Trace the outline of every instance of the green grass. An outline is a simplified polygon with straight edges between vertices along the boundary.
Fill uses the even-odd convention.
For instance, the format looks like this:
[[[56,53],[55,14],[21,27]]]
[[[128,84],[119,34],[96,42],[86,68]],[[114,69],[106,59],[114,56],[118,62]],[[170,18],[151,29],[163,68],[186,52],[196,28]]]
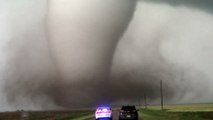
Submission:
[[[213,120],[213,104],[204,104],[202,105],[173,105],[165,106],[163,111],[161,111],[159,106],[154,106],[150,107],[147,109],[141,109],[139,113],[141,118],[142,116],[143,120]]]
[[[94,114],[89,114],[91,115],[82,116],[77,118],[69,119],[72,120],[87,120],[94,117]]]
[[[93,117],[94,113],[94,111],[88,110],[69,110],[67,111],[25,111],[7,112],[0,112],[0,120],[85,120],[89,118]],[[23,117],[23,114],[27,114],[27,116]]]
[[[95,116],[91,113],[80,113],[82,114],[77,114],[65,117],[56,119],[57,120],[86,120]]]

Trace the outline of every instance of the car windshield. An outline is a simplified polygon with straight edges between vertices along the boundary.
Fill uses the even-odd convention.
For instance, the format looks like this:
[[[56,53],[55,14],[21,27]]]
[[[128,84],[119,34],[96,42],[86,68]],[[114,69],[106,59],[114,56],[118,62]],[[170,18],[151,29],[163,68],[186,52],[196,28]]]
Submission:
[[[120,109],[126,111],[132,111],[137,109],[133,106],[124,106]]]

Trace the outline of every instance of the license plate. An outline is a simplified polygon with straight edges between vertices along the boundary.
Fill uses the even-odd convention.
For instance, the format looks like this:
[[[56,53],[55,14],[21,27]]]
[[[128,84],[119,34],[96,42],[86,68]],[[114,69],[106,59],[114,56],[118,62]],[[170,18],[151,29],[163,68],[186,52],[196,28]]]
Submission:
[[[130,116],[132,115],[127,115],[128,118],[132,117]]]

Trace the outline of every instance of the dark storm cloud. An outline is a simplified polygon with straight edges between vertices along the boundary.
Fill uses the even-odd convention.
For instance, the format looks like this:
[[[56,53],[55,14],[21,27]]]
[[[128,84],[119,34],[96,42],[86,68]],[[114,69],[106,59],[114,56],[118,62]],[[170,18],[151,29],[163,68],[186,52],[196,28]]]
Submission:
[[[213,11],[212,4],[213,6],[213,1],[211,0],[140,0],[138,1],[143,1],[147,2],[156,3],[158,4],[165,3],[176,7],[181,6],[185,6],[194,8],[204,10],[204,11],[212,13]]]

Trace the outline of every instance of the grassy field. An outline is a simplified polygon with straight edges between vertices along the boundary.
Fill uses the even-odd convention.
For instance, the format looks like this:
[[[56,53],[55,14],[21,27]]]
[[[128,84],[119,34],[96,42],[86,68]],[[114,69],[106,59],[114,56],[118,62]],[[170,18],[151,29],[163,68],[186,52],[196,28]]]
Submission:
[[[213,120],[213,104],[195,104],[193,105],[171,105],[165,106],[163,111],[161,111],[159,106],[153,106],[147,108],[149,109],[140,109],[139,114],[140,112],[140,116],[144,119],[142,120]]]
[[[94,114],[90,114],[85,116],[78,117],[70,119],[69,120],[90,120],[90,119],[94,118]],[[68,119],[67,120],[68,120]]]
[[[93,117],[93,111],[18,111],[14,112],[4,112],[0,113],[0,120],[85,120],[85,119]]]

